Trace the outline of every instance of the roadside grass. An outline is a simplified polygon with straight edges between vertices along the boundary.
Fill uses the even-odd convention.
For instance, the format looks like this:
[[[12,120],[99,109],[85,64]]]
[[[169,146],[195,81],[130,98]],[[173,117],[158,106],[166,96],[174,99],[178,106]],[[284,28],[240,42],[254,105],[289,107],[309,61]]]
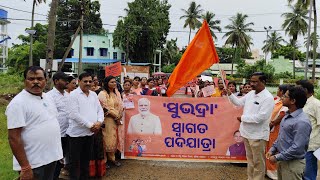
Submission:
[[[12,180],[18,177],[18,174],[12,170],[13,162],[12,158],[12,154],[11,150],[9,146],[7,135],[7,122],[5,114],[6,105],[2,105],[1,107],[0,105],[0,145],[1,143],[0,150],[0,179],[3,180]]]
[[[18,75],[12,75],[4,74],[0,74],[0,95],[7,94],[15,94],[19,92],[23,89],[23,77]]]

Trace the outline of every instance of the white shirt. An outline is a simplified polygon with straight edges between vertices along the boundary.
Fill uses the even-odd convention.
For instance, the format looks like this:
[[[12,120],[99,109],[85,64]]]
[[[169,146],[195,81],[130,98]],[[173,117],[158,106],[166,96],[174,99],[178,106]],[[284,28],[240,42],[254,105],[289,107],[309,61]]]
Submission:
[[[230,99],[236,106],[244,106],[243,113],[241,117],[241,122],[239,131],[244,138],[251,139],[262,139],[268,141],[269,139],[269,130],[270,132],[269,124],[269,120],[274,107],[274,99],[271,93],[266,89],[264,90],[257,94],[256,95],[254,90],[251,91],[244,96],[240,98],[236,97],[233,93],[230,97]]]
[[[32,169],[45,165],[46,165],[63,158],[61,143],[60,130],[59,124],[57,120],[57,111],[54,103],[51,98],[47,95],[43,93],[42,97],[33,95],[26,91],[27,90],[22,90],[10,103],[7,107],[5,114],[6,114],[8,123],[7,124],[8,129],[22,128],[21,135],[23,142],[26,155],[30,165],[31,165]],[[13,169],[17,171],[22,170],[18,162],[14,156],[13,159]]]
[[[151,114],[153,113],[149,113],[143,117],[141,114],[138,114],[131,117],[129,122],[128,129],[128,134],[142,134],[161,135],[162,133],[162,129],[160,120],[158,116]]]
[[[308,151],[314,151],[320,148],[320,101],[313,96],[312,96],[308,98],[303,110],[308,116],[309,117],[312,128],[312,131],[311,131],[309,144]]]
[[[68,102],[69,92],[68,94],[65,90],[64,94],[63,94],[60,92],[54,87],[52,90],[47,93],[51,97],[55,104],[58,112],[58,116],[57,118],[60,126],[61,136],[62,137],[66,137],[66,132],[69,125],[68,118],[69,110],[67,104],[68,106]]]
[[[69,126],[66,133],[67,134],[72,137],[77,137],[90,136],[94,134],[92,133],[90,129],[93,125],[95,123],[98,121],[102,123],[104,119],[104,113],[99,101],[99,100],[95,92],[91,91],[89,91],[89,95],[87,96],[79,87],[70,93],[68,106],[69,108]]]

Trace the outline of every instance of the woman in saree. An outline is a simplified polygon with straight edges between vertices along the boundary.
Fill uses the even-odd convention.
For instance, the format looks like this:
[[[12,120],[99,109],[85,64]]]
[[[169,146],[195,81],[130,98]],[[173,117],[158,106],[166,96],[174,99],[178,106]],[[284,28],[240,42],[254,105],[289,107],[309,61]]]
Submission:
[[[120,162],[116,161],[115,154],[118,148],[121,152],[121,149],[119,149],[120,145],[123,141],[119,134],[122,133],[122,123],[121,118],[122,120],[123,109],[121,96],[117,89],[117,85],[115,77],[109,76],[104,79],[103,86],[103,90],[99,93],[98,97],[100,101],[103,108],[109,110],[105,114],[104,121],[105,127],[103,130],[103,136],[104,142],[107,158],[107,160],[116,166],[121,166]]]

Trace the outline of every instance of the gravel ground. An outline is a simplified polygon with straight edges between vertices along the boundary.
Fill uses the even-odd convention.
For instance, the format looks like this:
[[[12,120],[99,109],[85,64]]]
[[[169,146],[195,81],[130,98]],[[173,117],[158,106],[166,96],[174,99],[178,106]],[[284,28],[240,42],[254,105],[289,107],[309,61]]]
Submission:
[[[103,179],[107,179],[126,180],[130,179],[135,180],[177,180],[179,179],[190,180],[243,180],[247,179],[246,174],[246,168],[245,164],[234,164],[218,163],[196,162],[155,161],[126,160],[122,160],[122,167],[116,167],[112,166],[111,169],[108,169],[107,174]]]

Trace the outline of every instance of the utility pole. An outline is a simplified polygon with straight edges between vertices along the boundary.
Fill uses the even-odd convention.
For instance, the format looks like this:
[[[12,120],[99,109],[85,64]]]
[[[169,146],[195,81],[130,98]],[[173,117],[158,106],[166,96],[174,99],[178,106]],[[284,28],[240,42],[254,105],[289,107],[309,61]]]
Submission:
[[[35,31],[33,31],[34,33],[29,33],[30,37],[30,41],[29,56],[29,66],[32,66],[33,64],[33,34],[34,36]],[[33,0],[33,11],[32,15],[31,26],[30,30],[33,30],[34,26],[34,11],[36,3],[36,0]]]
[[[272,28],[272,26],[268,26],[270,27],[264,27],[265,31],[266,29],[267,34],[266,41],[267,41],[269,37],[268,38],[268,33]],[[265,54],[265,64],[267,64],[267,51]]]
[[[126,64],[128,67],[129,59],[129,34],[127,30],[126,44]]]
[[[78,35],[80,30],[80,26],[79,26],[76,31],[66,51],[63,57],[59,66],[58,71],[61,71],[64,64],[65,60],[67,57],[76,38]]]
[[[81,0],[81,12],[80,27],[80,36],[79,51],[79,55],[78,70],[78,74],[79,76],[82,72],[82,51],[83,47],[82,49],[83,45],[83,28],[84,12],[84,0]]]
[[[308,30],[307,43],[307,48],[306,46],[307,50],[306,53],[305,68],[305,73],[304,77],[306,81],[309,78],[307,77],[308,71],[308,67],[309,51],[310,43],[311,27],[311,17],[313,4],[314,3],[310,2],[309,18]]]

